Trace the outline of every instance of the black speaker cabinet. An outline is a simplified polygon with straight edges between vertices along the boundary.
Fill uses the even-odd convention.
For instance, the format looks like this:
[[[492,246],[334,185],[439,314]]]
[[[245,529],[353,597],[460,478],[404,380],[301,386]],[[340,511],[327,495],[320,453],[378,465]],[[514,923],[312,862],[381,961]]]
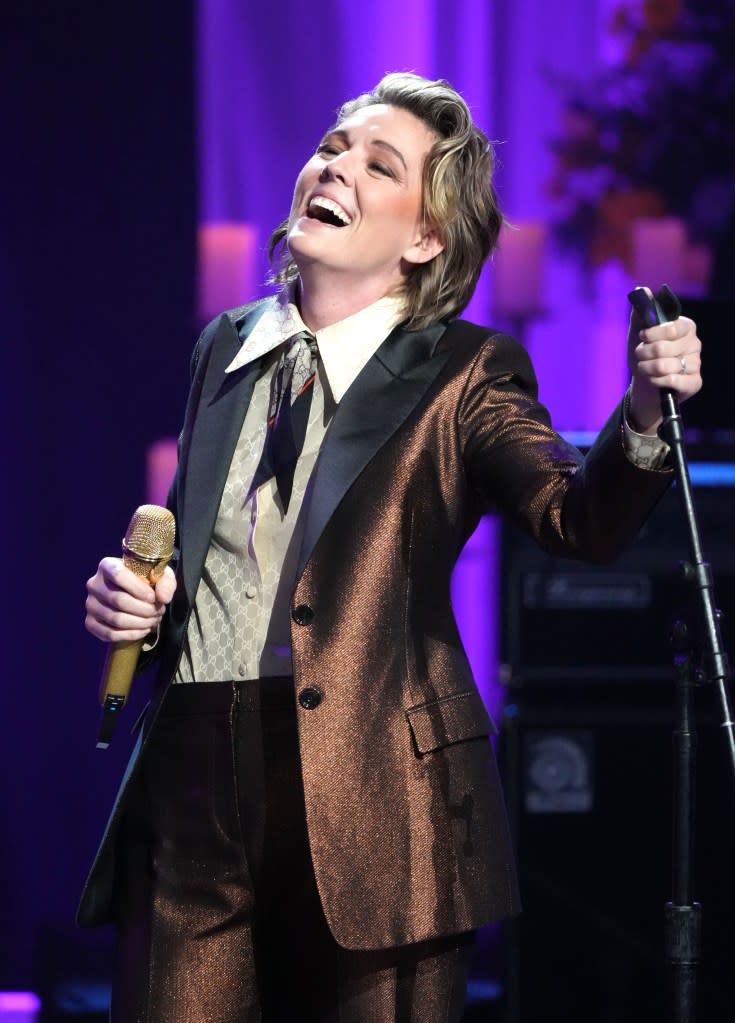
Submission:
[[[524,912],[506,928],[504,1023],[668,1023],[668,974],[663,935],[664,905],[671,897],[672,738],[674,695],[667,638],[670,614],[685,598],[678,584],[677,560],[687,556],[674,493],[661,503],[634,549],[613,566],[589,567],[546,557],[514,532],[504,538],[505,585],[502,648],[508,692],[499,750],[519,870]],[[718,1023],[735,1017],[735,786],[726,753],[715,690],[707,686],[697,692],[698,782],[695,895],[703,906],[703,947],[697,1023]],[[697,492],[706,551],[716,569],[718,601],[729,609],[724,635],[733,636],[735,557],[730,536],[735,517],[734,492],[715,489]]]
[[[667,1011],[668,976],[663,937],[664,904],[671,898],[671,711],[663,705],[642,707],[632,693],[617,702],[596,687],[597,700],[580,703],[578,686],[572,695],[550,688],[546,705],[524,706],[522,701],[510,705],[502,728],[500,754],[519,869],[524,912],[506,929],[506,1023],[599,1023],[663,1023],[673,1018]],[[699,762],[695,894],[703,905],[704,931],[698,1022],[715,1023],[731,1018],[735,1009],[735,949],[732,938],[735,908],[735,789],[709,692],[703,692],[698,716]]]
[[[612,564],[592,565],[544,555],[533,541],[512,526],[504,525],[502,534],[501,669],[504,682],[511,688],[577,680],[586,687],[598,682],[631,680],[642,683],[668,681],[671,673],[668,640],[673,613],[687,608],[689,597],[679,567],[689,556],[685,524],[676,487],[672,487],[659,503],[634,545]],[[724,635],[734,635],[735,607],[735,487],[703,486],[694,489],[705,558],[713,565],[717,600],[725,615]],[[719,466],[721,474],[735,467]]]

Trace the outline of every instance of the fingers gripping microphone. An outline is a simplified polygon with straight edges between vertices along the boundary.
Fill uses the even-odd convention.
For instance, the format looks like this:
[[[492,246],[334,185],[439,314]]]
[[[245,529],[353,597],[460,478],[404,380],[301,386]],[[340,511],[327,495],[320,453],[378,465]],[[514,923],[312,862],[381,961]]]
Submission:
[[[153,587],[161,577],[173,553],[175,533],[175,520],[171,512],[159,505],[142,505],[134,512],[122,543],[123,564],[140,578],[146,579]],[[144,640],[114,642],[109,646],[100,686],[100,700],[103,710],[97,742],[97,748],[106,749],[110,744],[120,710],[125,706],[130,690],[135,669]]]

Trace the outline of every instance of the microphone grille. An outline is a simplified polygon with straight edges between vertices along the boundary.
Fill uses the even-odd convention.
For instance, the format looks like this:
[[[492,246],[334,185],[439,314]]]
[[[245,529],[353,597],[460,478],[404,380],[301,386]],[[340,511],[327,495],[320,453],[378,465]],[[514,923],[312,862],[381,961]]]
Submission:
[[[123,541],[123,549],[126,555],[148,563],[168,562],[173,553],[175,534],[175,520],[173,514],[167,509],[158,505],[147,504],[139,506],[133,514]]]

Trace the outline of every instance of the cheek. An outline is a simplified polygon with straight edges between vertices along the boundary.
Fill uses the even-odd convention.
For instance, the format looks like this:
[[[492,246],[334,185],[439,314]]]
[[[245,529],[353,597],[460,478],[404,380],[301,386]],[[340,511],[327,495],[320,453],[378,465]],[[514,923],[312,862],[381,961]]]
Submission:
[[[290,210],[289,219],[293,219],[297,213],[302,203],[304,191],[301,185],[301,180],[298,179],[295,186]]]
[[[306,174],[307,168],[305,167],[298,176],[294,188],[290,212],[289,219],[293,219],[303,204],[304,198],[308,191],[306,183]]]
[[[303,204],[306,195],[312,191],[318,182],[323,166],[322,161],[315,157],[303,167],[296,180],[292,203],[292,212],[297,209]]]
[[[422,204],[420,194],[413,193],[404,197],[401,206],[403,219],[413,225],[418,224],[422,218]]]
[[[420,214],[420,205],[414,196],[408,195],[394,196],[391,202],[383,202],[381,212],[383,217],[397,228],[404,229],[408,228],[412,230],[419,220]]]

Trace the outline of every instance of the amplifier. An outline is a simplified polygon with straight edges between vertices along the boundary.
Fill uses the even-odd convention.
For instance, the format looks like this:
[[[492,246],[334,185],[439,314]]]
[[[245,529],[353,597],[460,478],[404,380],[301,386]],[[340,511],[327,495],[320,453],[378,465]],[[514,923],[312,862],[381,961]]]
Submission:
[[[504,524],[502,534],[501,678],[508,687],[556,680],[564,683],[627,680],[658,680],[671,678],[671,654],[668,638],[675,615],[687,608],[691,592],[682,580],[681,565],[690,554],[678,491],[674,485],[659,503],[631,549],[610,565],[590,565],[547,555],[516,527]],[[735,608],[735,544],[731,541],[735,519],[735,487],[699,486],[694,493],[704,552],[714,571],[716,600],[724,615],[723,634],[731,634]]]
[[[607,698],[606,687],[577,687],[562,695],[549,683],[544,707],[534,691],[524,690],[506,709],[500,733],[499,757],[517,860],[523,913],[505,926],[504,1023],[666,1023],[674,1017],[666,1010],[669,981],[663,927],[664,905],[671,897],[671,840],[673,691],[668,699],[665,685],[635,692],[615,685],[617,699]],[[718,1023],[734,1017],[735,975],[732,966],[732,923],[735,913],[732,867],[735,844],[730,766],[713,687],[697,690],[698,784],[693,890],[703,907],[702,963],[698,978],[697,1023]]]

